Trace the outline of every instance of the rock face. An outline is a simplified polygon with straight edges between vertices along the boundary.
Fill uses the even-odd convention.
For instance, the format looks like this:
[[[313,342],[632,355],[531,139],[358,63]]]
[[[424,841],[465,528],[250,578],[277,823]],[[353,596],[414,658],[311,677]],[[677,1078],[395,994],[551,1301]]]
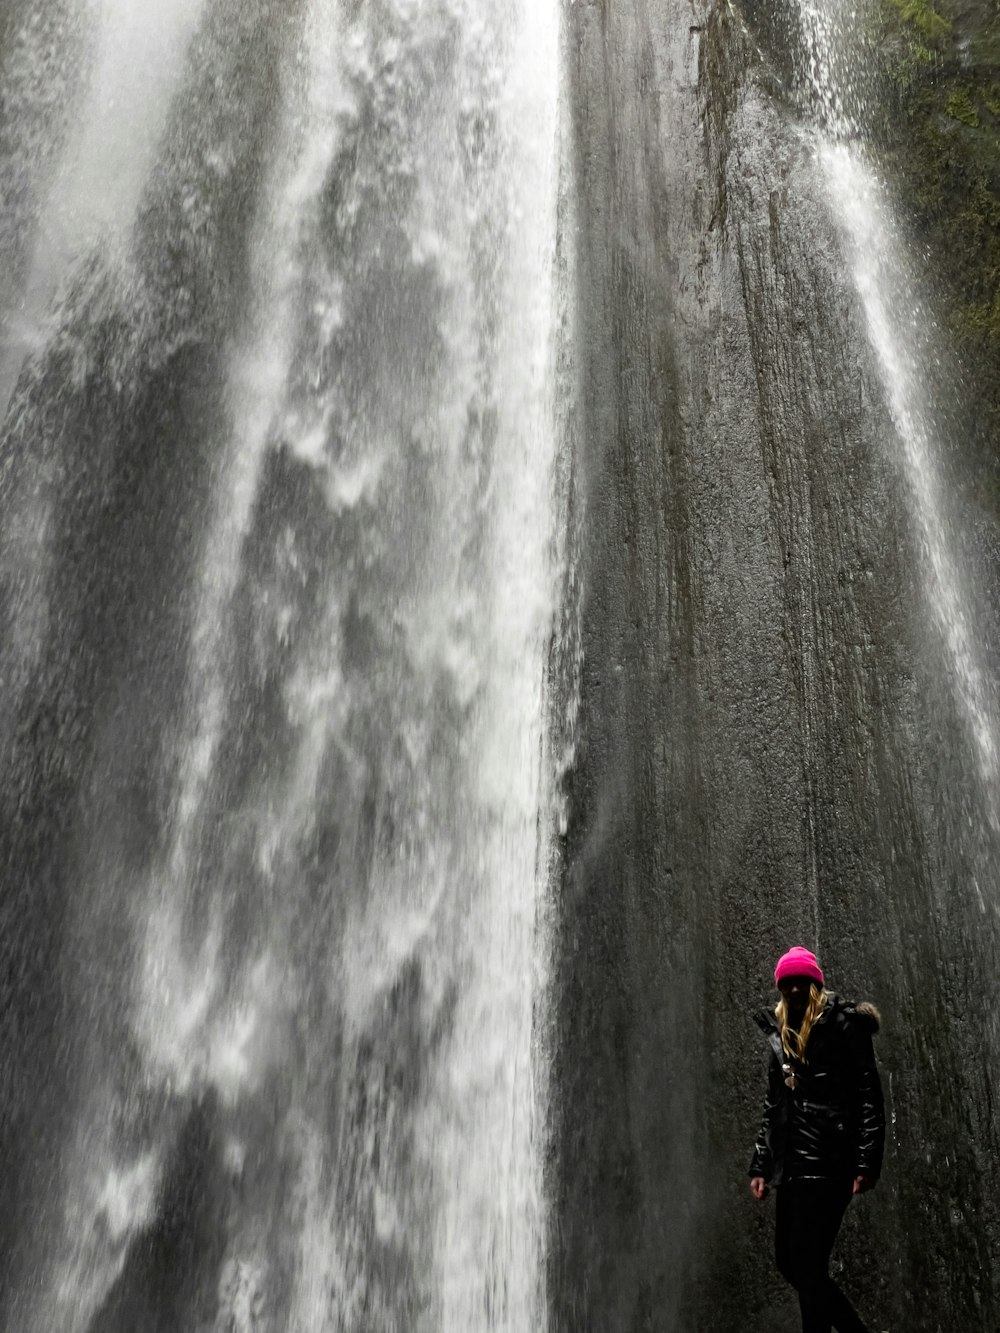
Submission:
[[[569,11],[578,194],[584,400],[580,481],[585,556],[581,725],[564,850],[550,1292],[558,1330],[790,1330],[798,1327],[795,1303],[772,1270],[769,1209],[752,1204],[744,1179],[767,1059],[748,1014],[769,995],[772,961],[791,943],[817,944],[830,981],[842,994],[879,1001],[886,1019],[878,1045],[892,1120],[886,1175],[879,1190],[851,1211],[840,1241],[847,1287],[872,1325],[924,1330],[997,1324],[998,1301],[990,1255],[998,1236],[996,1142],[989,1082],[997,1034],[989,1003],[997,953],[996,909],[987,875],[995,844],[920,583],[919,552],[890,420],[850,274],[808,137],[782,89],[781,51],[760,51],[782,18],[696,5],[579,5]]]
[[[1000,508],[1000,375],[1000,90],[1000,17],[995,6],[978,0],[941,0],[936,4],[881,0],[868,21],[875,77],[871,129],[909,225],[914,247],[922,256],[928,281],[935,287],[940,310],[965,365],[976,368],[967,385],[975,404],[967,432],[977,489],[984,504],[995,514]]]
[[[847,1286],[876,1329],[1000,1328],[993,1258],[1000,1235],[1000,1147],[990,1099],[997,1060],[997,804],[974,761],[947,645],[928,607],[927,551],[883,378],[804,102],[792,0],[576,1],[163,0],[157,5],[8,0],[0,18],[0,889],[0,1327],[31,1333],[270,1329],[536,1333],[544,1300],[554,1333],[793,1333],[795,1303],[772,1269],[769,1212],[745,1188],[768,1053],[748,1015],[768,997],[773,959],[793,942],[816,946],[835,988],[883,1008],[881,1053],[892,1123],[884,1184],[852,1210],[843,1237]],[[991,16],[890,0],[867,16],[867,133],[915,244],[949,249],[944,330],[989,361],[998,277],[975,251],[993,242]],[[942,354],[941,477],[990,479],[991,424],[964,432],[996,387],[984,375],[957,391]],[[567,754],[555,896],[545,903],[552,757]],[[570,165],[557,152],[558,16],[565,15]],[[564,577],[549,678],[568,682],[554,701],[542,685],[556,577]],[[552,1018],[535,1000],[551,925],[556,944]],[[922,175],[901,131],[919,114],[934,170]],[[538,1090],[548,1099],[548,1181],[536,1178]],[[100,76],[117,62],[123,103]]]

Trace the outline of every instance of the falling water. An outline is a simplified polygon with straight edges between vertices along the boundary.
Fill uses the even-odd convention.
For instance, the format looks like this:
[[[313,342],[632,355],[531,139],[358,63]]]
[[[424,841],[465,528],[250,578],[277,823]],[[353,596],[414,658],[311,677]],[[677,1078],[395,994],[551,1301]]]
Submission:
[[[969,728],[990,822],[1000,832],[1000,755],[996,731],[997,702],[981,660],[966,577],[960,564],[961,540],[951,516],[940,462],[944,448],[927,392],[933,318],[915,294],[915,284],[885,191],[863,149],[865,86],[852,36],[860,18],[855,8],[820,6],[801,0],[799,6],[806,52],[805,89],[822,125],[818,152],[833,208],[840,221],[892,418],[899,438],[921,544],[929,606],[948,653],[958,698]]]
[[[545,884],[552,811],[544,682],[564,553],[560,321],[567,301],[557,257],[560,162],[557,5],[524,0],[234,5],[82,3],[56,26],[67,51],[82,43],[74,108],[33,191],[38,211],[4,355],[10,402],[3,438],[4,739],[15,771],[36,773],[39,742],[24,719],[55,708],[67,839],[21,857],[25,882],[44,871],[67,886],[51,1003],[71,1096],[39,1133],[59,1149],[50,1161],[21,1152],[32,1217],[7,1282],[10,1327],[48,1329],[543,1329],[538,1022],[546,975]],[[13,785],[3,811],[17,847],[33,847]],[[8,153],[0,169],[22,181],[27,163]],[[17,1077],[44,1094],[25,1054]]]

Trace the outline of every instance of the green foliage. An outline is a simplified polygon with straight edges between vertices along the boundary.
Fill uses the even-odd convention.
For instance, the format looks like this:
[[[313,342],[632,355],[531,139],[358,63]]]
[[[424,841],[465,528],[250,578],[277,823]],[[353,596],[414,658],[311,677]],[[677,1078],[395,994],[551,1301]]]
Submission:
[[[992,338],[1000,339],[1000,293],[989,303],[981,303],[955,307],[951,321],[952,329],[963,341],[974,340],[982,334]]]
[[[875,145],[900,199],[902,215],[909,219],[917,249],[926,256],[938,287],[939,307],[962,351],[962,361],[972,369],[977,395],[974,407],[990,445],[976,464],[985,488],[996,495],[1000,515],[1000,8],[995,0],[936,0],[937,9],[919,0],[876,0],[869,33],[882,73],[884,94]]]
[[[952,24],[942,16],[925,0],[887,0],[903,23],[919,32],[930,45],[935,46],[942,44],[951,34]]]
[[[935,54],[930,49],[916,41],[908,40],[903,54],[893,62],[889,70],[890,77],[904,92],[910,89],[920,78],[928,66],[935,62]]]
[[[946,112],[951,118],[976,129],[980,126],[980,117],[973,104],[971,90],[965,86],[955,87],[949,94],[946,103]]]

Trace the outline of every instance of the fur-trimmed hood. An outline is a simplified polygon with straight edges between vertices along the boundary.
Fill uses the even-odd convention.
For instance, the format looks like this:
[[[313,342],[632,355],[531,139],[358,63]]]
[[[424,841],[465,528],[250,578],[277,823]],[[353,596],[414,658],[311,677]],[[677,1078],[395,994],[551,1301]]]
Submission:
[[[873,1035],[880,1031],[881,1021],[881,1016],[877,1007],[872,1002],[864,1001],[853,1006],[855,1016],[864,1021]]]

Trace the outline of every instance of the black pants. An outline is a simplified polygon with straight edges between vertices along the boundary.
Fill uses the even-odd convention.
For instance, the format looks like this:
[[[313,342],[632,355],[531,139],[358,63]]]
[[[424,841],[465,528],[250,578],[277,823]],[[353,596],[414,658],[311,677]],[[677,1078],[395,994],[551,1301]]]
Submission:
[[[798,1292],[804,1333],[831,1333],[831,1327],[839,1333],[870,1333],[828,1271],[829,1260],[838,1231],[851,1196],[852,1182],[837,1180],[794,1180],[783,1183],[776,1191],[776,1257],[779,1271]]]

